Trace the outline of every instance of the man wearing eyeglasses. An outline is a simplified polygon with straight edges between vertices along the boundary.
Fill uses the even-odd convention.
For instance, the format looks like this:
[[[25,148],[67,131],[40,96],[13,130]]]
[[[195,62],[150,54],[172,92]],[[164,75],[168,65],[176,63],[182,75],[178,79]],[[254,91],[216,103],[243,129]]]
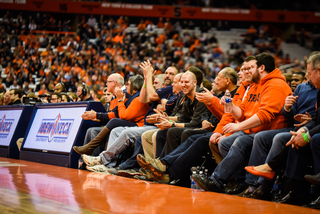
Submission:
[[[61,101],[61,95],[60,94],[55,92],[55,93],[52,94],[50,98],[50,103],[60,103]]]
[[[106,123],[113,118],[117,117],[116,116],[115,112],[117,111],[117,106],[118,100],[117,98],[113,96],[110,103],[109,108],[107,112],[97,112],[93,110],[83,112],[82,119],[87,120],[99,121],[101,125],[101,127],[92,127],[87,130],[86,135],[84,141],[84,145],[86,145],[100,133]],[[107,89],[104,93],[109,94],[107,93],[115,94],[115,88],[118,87],[122,89],[125,93],[126,94],[126,98],[130,98],[132,96],[126,92],[126,88],[124,84],[124,80],[122,76],[120,74],[116,73],[115,74],[111,74],[108,78],[106,83]],[[79,152],[84,153],[86,152],[88,148],[83,146],[76,146],[73,148]],[[92,153],[97,155],[98,154],[104,150],[104,144],[103,144],[99,147]]]

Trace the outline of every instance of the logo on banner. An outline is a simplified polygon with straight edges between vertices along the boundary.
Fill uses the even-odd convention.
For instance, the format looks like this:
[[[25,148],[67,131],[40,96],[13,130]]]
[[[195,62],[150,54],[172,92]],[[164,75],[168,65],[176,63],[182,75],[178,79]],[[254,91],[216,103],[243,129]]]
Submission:
[[[44,119],[42,120],[38,131],[36,137],[36,141],[44,141],[51,142],[51,141],[55,142],[64,143],[68,137],[72,127],[74,120],[75,119],[61,119],[61,116],[59,112],[59,115],[54,119]]]
[[[0,138],[7,138],[8,134],[9,135],[11,127],[14,121],[14,119],[6,119],[6,115],[4,115],[0,122]]]

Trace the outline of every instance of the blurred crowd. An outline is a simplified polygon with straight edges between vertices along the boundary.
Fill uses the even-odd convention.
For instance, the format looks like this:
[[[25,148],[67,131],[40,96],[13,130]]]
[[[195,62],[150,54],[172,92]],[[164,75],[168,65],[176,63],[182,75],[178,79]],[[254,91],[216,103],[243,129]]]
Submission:
[[[289,54],[284,54],[281,48],[282,39],[272,34],[269,25],[252,26],[248,27],[248,32],[243,37],[242,41],[230,41],[230,49],[235,50],[232,54],[227,50],[222,50],[214,33],[209,33],[212,28],[218,30],[230,30],[228,21],[218,21],[216,26],[210,21],[202,21],[198,24],[191,20],[179,20],[172,23],[170,19],[159,18],[158,20],[142,19],[136,25],[137,31],[126,30],[130,24],[128,17],[83,16],[79,16],[76,33],[70,32],[70,20],[59,20],[51,15],[38,13],[27,17],[21,12],[16,17],[8,11],[3,16],[0,26],[0,66],[2,73],[0,80],[0,91],[4,93],[10,89],[21,89],[25,95],[32,92],[36,95],[48,97],[54,92],[54,87],[59,83],[63,83],[65,87],[64,91],[76,93],[78,85],[84,83],[88,85],[93,94],[97,94],[97,101],[103,94],[106,80],[111,73],[120,73],[126,81],[131,76],[142,73],[139,67],[141,61],[150,59],[156,70],[157,74],[163,73],[168,66],[176,66],[181,73],[191,66],[196,66],[204,72],[205,78],[212,82],[219,71],[225,67],[231,67],[238,71],[243,60],[246,56],[263,52],[268,52],[273,54],[276,60],[276,66],[293,63],[290,69],[282,72],[290,72],[305,71],[306,67],[305,59],[297,59],[291,60]],[[251,44],[257,49],[254,53],[246,50],[246,44]],[[192,31],[185,31],[181,33],[184,29],[193,30],[199,26],[201,32],[199,36]],[[163,29],[156,32],[155,29]],[[38,30],[42,30],[40,34]]]

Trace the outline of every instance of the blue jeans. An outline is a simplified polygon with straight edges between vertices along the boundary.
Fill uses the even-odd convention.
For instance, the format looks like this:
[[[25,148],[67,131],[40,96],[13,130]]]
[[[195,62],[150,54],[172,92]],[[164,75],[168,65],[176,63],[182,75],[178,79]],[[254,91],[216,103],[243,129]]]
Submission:
[[[278,154],[282,149],[285,145],[287,141],[283,141],[283,137],[280,135],[285,134],[286,136],[289,132],[290,136],[291,136],[290,132],[291,128],[283,128],[285,129],[268,130],[257,133],[254,138],[253,145],[249,161],[248,166],[257,166],[265,163],[267,156],[272,158]],[[259,177],[247,172],[246,175],[246,181],[248,184],[258,186],[257,182],[259,178]],[[278,133],[281,137],[275,137]]]
[[[224,138],[219,142],[218,146],[220,153],[223,158],[226,157],[230,149],[237,137],[244,135],[246,135],[245,132],[241,131],[234,133],[231,135],[225,138]]]
[[[236,180],[245,180],[245,172],[244,167],[247,166],[253,143],[254,138],[256,134],[245,134],[243,131],[235,133],[228,137],[223,139],[225,144],[230,144],[233,139],[234,141],[229,151],[225,157],[217,167],[214,171],[214,179],[219,182],[220,186],[226,183],[233,174]],[[232,135],[236,134],[235,136]]]

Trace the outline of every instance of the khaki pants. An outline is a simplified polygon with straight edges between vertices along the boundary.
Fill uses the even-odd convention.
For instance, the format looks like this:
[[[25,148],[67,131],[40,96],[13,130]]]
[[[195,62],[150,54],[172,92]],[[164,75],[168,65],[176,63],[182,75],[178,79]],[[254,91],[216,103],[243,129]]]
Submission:
[[[145,157],[154,158],[155,158],[156,150],[156,136],[159,129],[154,129],[144,132],[141,136],[142,144],[144,152]]]

